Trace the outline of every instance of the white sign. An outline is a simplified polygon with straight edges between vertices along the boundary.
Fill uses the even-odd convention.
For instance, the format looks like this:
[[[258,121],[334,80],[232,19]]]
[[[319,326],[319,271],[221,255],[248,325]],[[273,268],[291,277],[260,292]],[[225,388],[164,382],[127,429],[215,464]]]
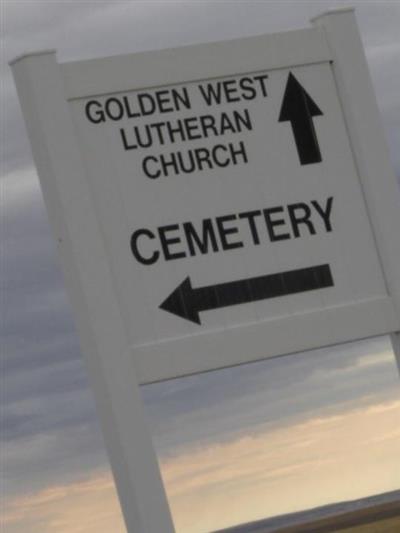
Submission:
[[[70,105],[115,278],[115,283],[135,345],[222,329],[386,296],[386,290],[329,62],[322,64],[252,73],[76,100]]]
[[[129,91],[121,91],[73,99],[70,107],[121,306],[142,381],[150,381],[265,357],[265,344],[258,350],[251,333],[247,344],[240,343],[240,354],[232,349],[226,360],[219,348],[205,354],[200,341],[210,332],[224,336],[247,334],[246,326],[264,331],[276,325],[276,320],[301,316],[312,323],[321,312],[330,309],[329,326],[332,331],[337,320],[333,313],[359,312],[363,323],[387,321],[387,292],[330,61],[294,67],[267,69]],[[277,353],[277,343],[271,342],[271,355]]]
[[[400,327],[400,225],[397,187],[388,159],[362,46],[352,10],[340,10],[316,19],[315,28],[228,42],[58,65],[54,53],[31,54],[15,60],[13,69],[49,214],[56,236],[97,401],[128,530],[137,533],[172,533],[173,527],[154,452],[143,415],[138,384],[175,377],[380,334],[397,332]]]

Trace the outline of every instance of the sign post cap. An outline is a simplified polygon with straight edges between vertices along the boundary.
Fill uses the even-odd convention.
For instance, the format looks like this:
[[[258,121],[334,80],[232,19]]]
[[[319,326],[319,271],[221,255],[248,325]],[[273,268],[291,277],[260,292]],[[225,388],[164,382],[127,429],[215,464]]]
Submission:
[[[30,52],[26,52],[21,54],[17,56],[13,59],[9,61],[9,65],[12,66],[18,62],[24,59],[29,57],[36,56],[49,55],[56,54],[56,49],[46,49],[44,50],[39,50]]]
[[[324,17],[330,16],[339,15],[347,13],[353,13],[355,12],[355,8],[350,6],[351,7],[346,7],[328,10],[323,12],[320,14],[315,16],[310,19],[310,22],[314,24]]]

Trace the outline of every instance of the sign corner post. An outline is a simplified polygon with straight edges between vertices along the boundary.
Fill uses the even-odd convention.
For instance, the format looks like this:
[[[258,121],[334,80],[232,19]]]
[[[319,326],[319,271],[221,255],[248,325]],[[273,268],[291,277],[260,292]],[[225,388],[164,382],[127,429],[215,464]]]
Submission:
[[[400,374],[400,333],[392,333],[390,337],[391,344],[397,364],[399,372]]]
[[[357,22],[354,8],[344,8],[323,13],[311,19],[313,25],[323,30],[333,57],[332,68],[356,166],[362,190],[368,210],[369,217],[386,282],[388,294],[392,299],[397,314],[397,333],[400,329],[400,279],[398,267],[400,260],[400,216],[399,187],[391,163],[380,114],[368,65]]]
[[[76,323],[96,400],[98,411],[127,529],[131,533],[174,533],[174,526],[149,429],[146,423],[139,386],[128,337],[121,318],[121,311],[94,207],[93,197],[86,181],[86,172],[81,156],[65,90],[63,71],[53,50],[18,56],[11,65],[46,205],[62,259],[65,280],[76,315]]]

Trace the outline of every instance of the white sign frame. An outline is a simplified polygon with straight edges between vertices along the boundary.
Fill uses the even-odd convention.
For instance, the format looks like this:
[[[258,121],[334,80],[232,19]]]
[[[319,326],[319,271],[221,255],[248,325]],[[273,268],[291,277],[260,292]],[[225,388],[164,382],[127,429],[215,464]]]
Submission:
[[[321,15],[313,20],[314,28],[273,35],[95,60],[58,64],[53,50],[25,55],[14,60],[12,67],[46,204],[57,241],[85,355],[103,427],[106,442],[128,531],[146,533],[172,533],[174,529],[154,450],[143,413],[139,384],[171,378],[382,334],[394,334],[400,330],[400,230],[399,191],[389,160],[374,94],[353,10],[343,9]],[[317,63],[327,62],[331,64],[380,259],[387,287],[387,297],[214,332],[139,346],[130,347],[87,180],[67,101],[71,99],[243,73]]]

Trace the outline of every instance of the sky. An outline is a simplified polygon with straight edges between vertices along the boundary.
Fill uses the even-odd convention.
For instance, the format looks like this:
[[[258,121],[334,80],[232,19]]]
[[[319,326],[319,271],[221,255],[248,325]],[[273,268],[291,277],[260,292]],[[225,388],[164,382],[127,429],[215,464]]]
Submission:
[[[50,2],[2,0],[1,68],[2,152],[0,192],[1,210],[1,458],[4,532],[11,533],[83,533],[124,532],[124,528],[80,349],[12,78],[7,62],[25,51],[56,48],[60,62],[296,29],[308,26],[311,17],[329,8],[354,4],[395,173],[400,178],[400,35],[400,4],[396,2],[271,2],[209,1],[155,2]],[[177,532],[200,533],[264,517],[400,488],[400,379],[388,338],[379,338],[328,348],[145,387],[142,392]]]

